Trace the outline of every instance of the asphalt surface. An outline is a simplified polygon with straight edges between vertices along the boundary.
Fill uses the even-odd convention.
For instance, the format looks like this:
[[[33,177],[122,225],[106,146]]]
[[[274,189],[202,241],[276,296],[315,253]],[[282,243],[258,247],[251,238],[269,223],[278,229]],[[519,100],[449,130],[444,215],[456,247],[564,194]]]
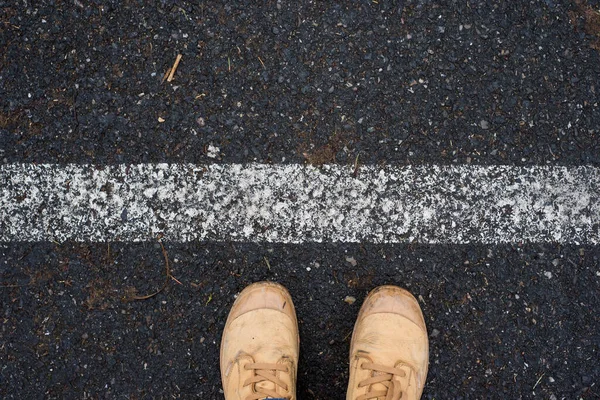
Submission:
[[[0,2],[0,159],[4,163],[97,163],[224,162],[301,163],[375,164],[600,165],[599,125],[600,30],[599,1],[462,2],[436,1],[357,2],[348,5],[317,2],[210,2],[76,1]],[[344,399],[349,335],[362,299],[376,285],[390,283],[404,286],[420,298],[430,335],[430,368],[424,398],[499,398],[600,399],[600,251],[597,246],[519,243],[512,245],[423,245],[321,244],[301,245],[165,242],[173,277],[162,292],[146,300],[134,300],[162,287],[165,277],[164,255],[159,243],[2,243],[0,253],[0,398],[221,398],[217,348],[227,313],[236,293],[254,280],[271,279],[287,285],[295,299],[302,337],[298,395],[303,399]],[[161,81],[179,53],[183,56],[172,82]],[[343,301],[346,296],[357,297],[353,306]]]

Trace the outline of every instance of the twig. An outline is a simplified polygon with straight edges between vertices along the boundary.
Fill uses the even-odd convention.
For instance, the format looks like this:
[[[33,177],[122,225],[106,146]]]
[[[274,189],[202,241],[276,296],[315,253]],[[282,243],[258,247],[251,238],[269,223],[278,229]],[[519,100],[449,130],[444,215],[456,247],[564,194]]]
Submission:
[[[353,177],[356,178],[358,174],[359,168],[359,162],[358,164],[359,156],[360,152],[356,155],[354,166]]]
[[[533,390],[538,386],[538,385],[541,381],[544,375],[545,375],[545,371],[539,378],[533,387],[532,391]]]
[[[549,144],[548,147],[548,148],[551,155],[556,159],[558,159],[558,157],[555,157],[557,156],[553,153],[551,148]]]
[[[269,261],[266,257],[263,257],[264,260],[267,266],[269,271],[271,270],[271,267]]]
[[[352,330],[350,331],[349,331],[347,335],[346,335],[342,341],[345,342],[350,336],[353,332]]]
[[[169,68],[165,73],[161,81],[161,84],[167,79],[170,74],[171,70],[171,68]]]
[[[188,17],[187,13],[186,12],[182,7],[178,7],[179,9],[184,15],[186,19],[191,21],[192,19]]]
[[[2,284],[1,283],[0,288],[9,288],[24,287],[32,285],[29,283],[27,284]]]
[[[260,57],[259,55],[258,58],[258,59],[262,65],[265,70],[266,68],[266,67],[263,61]]]
[[[132,300],[145,300],[151,298],[155,296],[164,290],[167,286],[171,278],[173,278],[171,274],[170,265],[167,252],[164,246],[159,239],[159,244],[160,244],[165,261],[166,277],[165,281],[162,287],[155,292],[154,293],[142,296],[135,296],[137,295],[132,296]]]
[[[181,60],[182,56],[181,54],[178,54],[174,63],[167,78],[167,82],[171,82],[172,81],[176,70]]]
[[[1,21],[6,25],[8,25],[15,29],[20,30],[20,26],[18,26],[8,22],[9,21]]]
[[[586,391],[586,393],[590,393],[596,397],[596,398],[600,398],[600,395],[592,391],[590,387],[588,387]]]

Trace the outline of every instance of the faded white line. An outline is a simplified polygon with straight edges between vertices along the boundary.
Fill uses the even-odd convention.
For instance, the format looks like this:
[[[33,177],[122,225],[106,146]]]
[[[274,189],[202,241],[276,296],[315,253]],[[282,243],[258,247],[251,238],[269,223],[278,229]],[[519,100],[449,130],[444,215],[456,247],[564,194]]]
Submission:
[[[589,166],[570,167],[546,166],[521,167],[509,166],[362,166],[355,177],[351,167],[331,165],[316,168],[302,165],[230,164],[217,165],[163,164],[120,165],[116,166],[7,164],[0,166],[0,241],[153,241],[159,234],[172,241],[238,241],[294,243],[310,242],[439,243],[479,243],[544,242],[600,244],[600,169]]]

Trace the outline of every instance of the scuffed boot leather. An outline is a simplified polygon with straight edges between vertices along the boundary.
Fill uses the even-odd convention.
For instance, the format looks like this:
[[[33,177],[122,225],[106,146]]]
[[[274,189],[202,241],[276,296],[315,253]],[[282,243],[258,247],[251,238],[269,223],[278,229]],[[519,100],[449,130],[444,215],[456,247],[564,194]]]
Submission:
[[[299,335],[296,315],[290,294],[282,285],[269,282],[261,282],[250,285],[241,292],[231,309],[223,333],[220,352],[220,366],[225,400],[256,400],[268,398],[280,398],[296,400],[296,383],[299,348]]]
[[[428,338],[424,319],[417,300],[407,291],[395,286],[382,286],[373,290],[365,300],[356,321],[351,342],[349,383],[346,400],[365,400],[369,399],[386,400],[408,399],[413,400],[421,397],[428,369]]]

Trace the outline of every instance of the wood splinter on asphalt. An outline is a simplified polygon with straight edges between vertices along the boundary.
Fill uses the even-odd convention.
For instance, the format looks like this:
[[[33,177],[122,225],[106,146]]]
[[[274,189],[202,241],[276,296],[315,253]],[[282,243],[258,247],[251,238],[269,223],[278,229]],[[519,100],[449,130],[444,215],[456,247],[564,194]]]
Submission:
[[[181,60],[182,56],[181,54],[178,54],[174,63],[172,67],[169,69],[165,75],[167,78],[166,77],[167,82],[171,82],[173,79],[177,68]],[[164,82],[164,77],[163,80]]]
[[[165,262],[166,275],[166,279],[162,287],[153,293],[147,295],[141,296],[134,295],[130,298],[133,300],[145,300],[153,297],[162,292],[167,286],[171,278],[172,279],[181,285],[181,282],[176,279],[171,273],[170,264],[167,252],[161,240],[162,236],[161,236],[158,241],[161,247],[163,255]]]
[[[359,156],[360,152],[358,152],[356,156],[355,163],[354,162],[354,167],[352,176],[355,178],[357,178],[359,170]]]

